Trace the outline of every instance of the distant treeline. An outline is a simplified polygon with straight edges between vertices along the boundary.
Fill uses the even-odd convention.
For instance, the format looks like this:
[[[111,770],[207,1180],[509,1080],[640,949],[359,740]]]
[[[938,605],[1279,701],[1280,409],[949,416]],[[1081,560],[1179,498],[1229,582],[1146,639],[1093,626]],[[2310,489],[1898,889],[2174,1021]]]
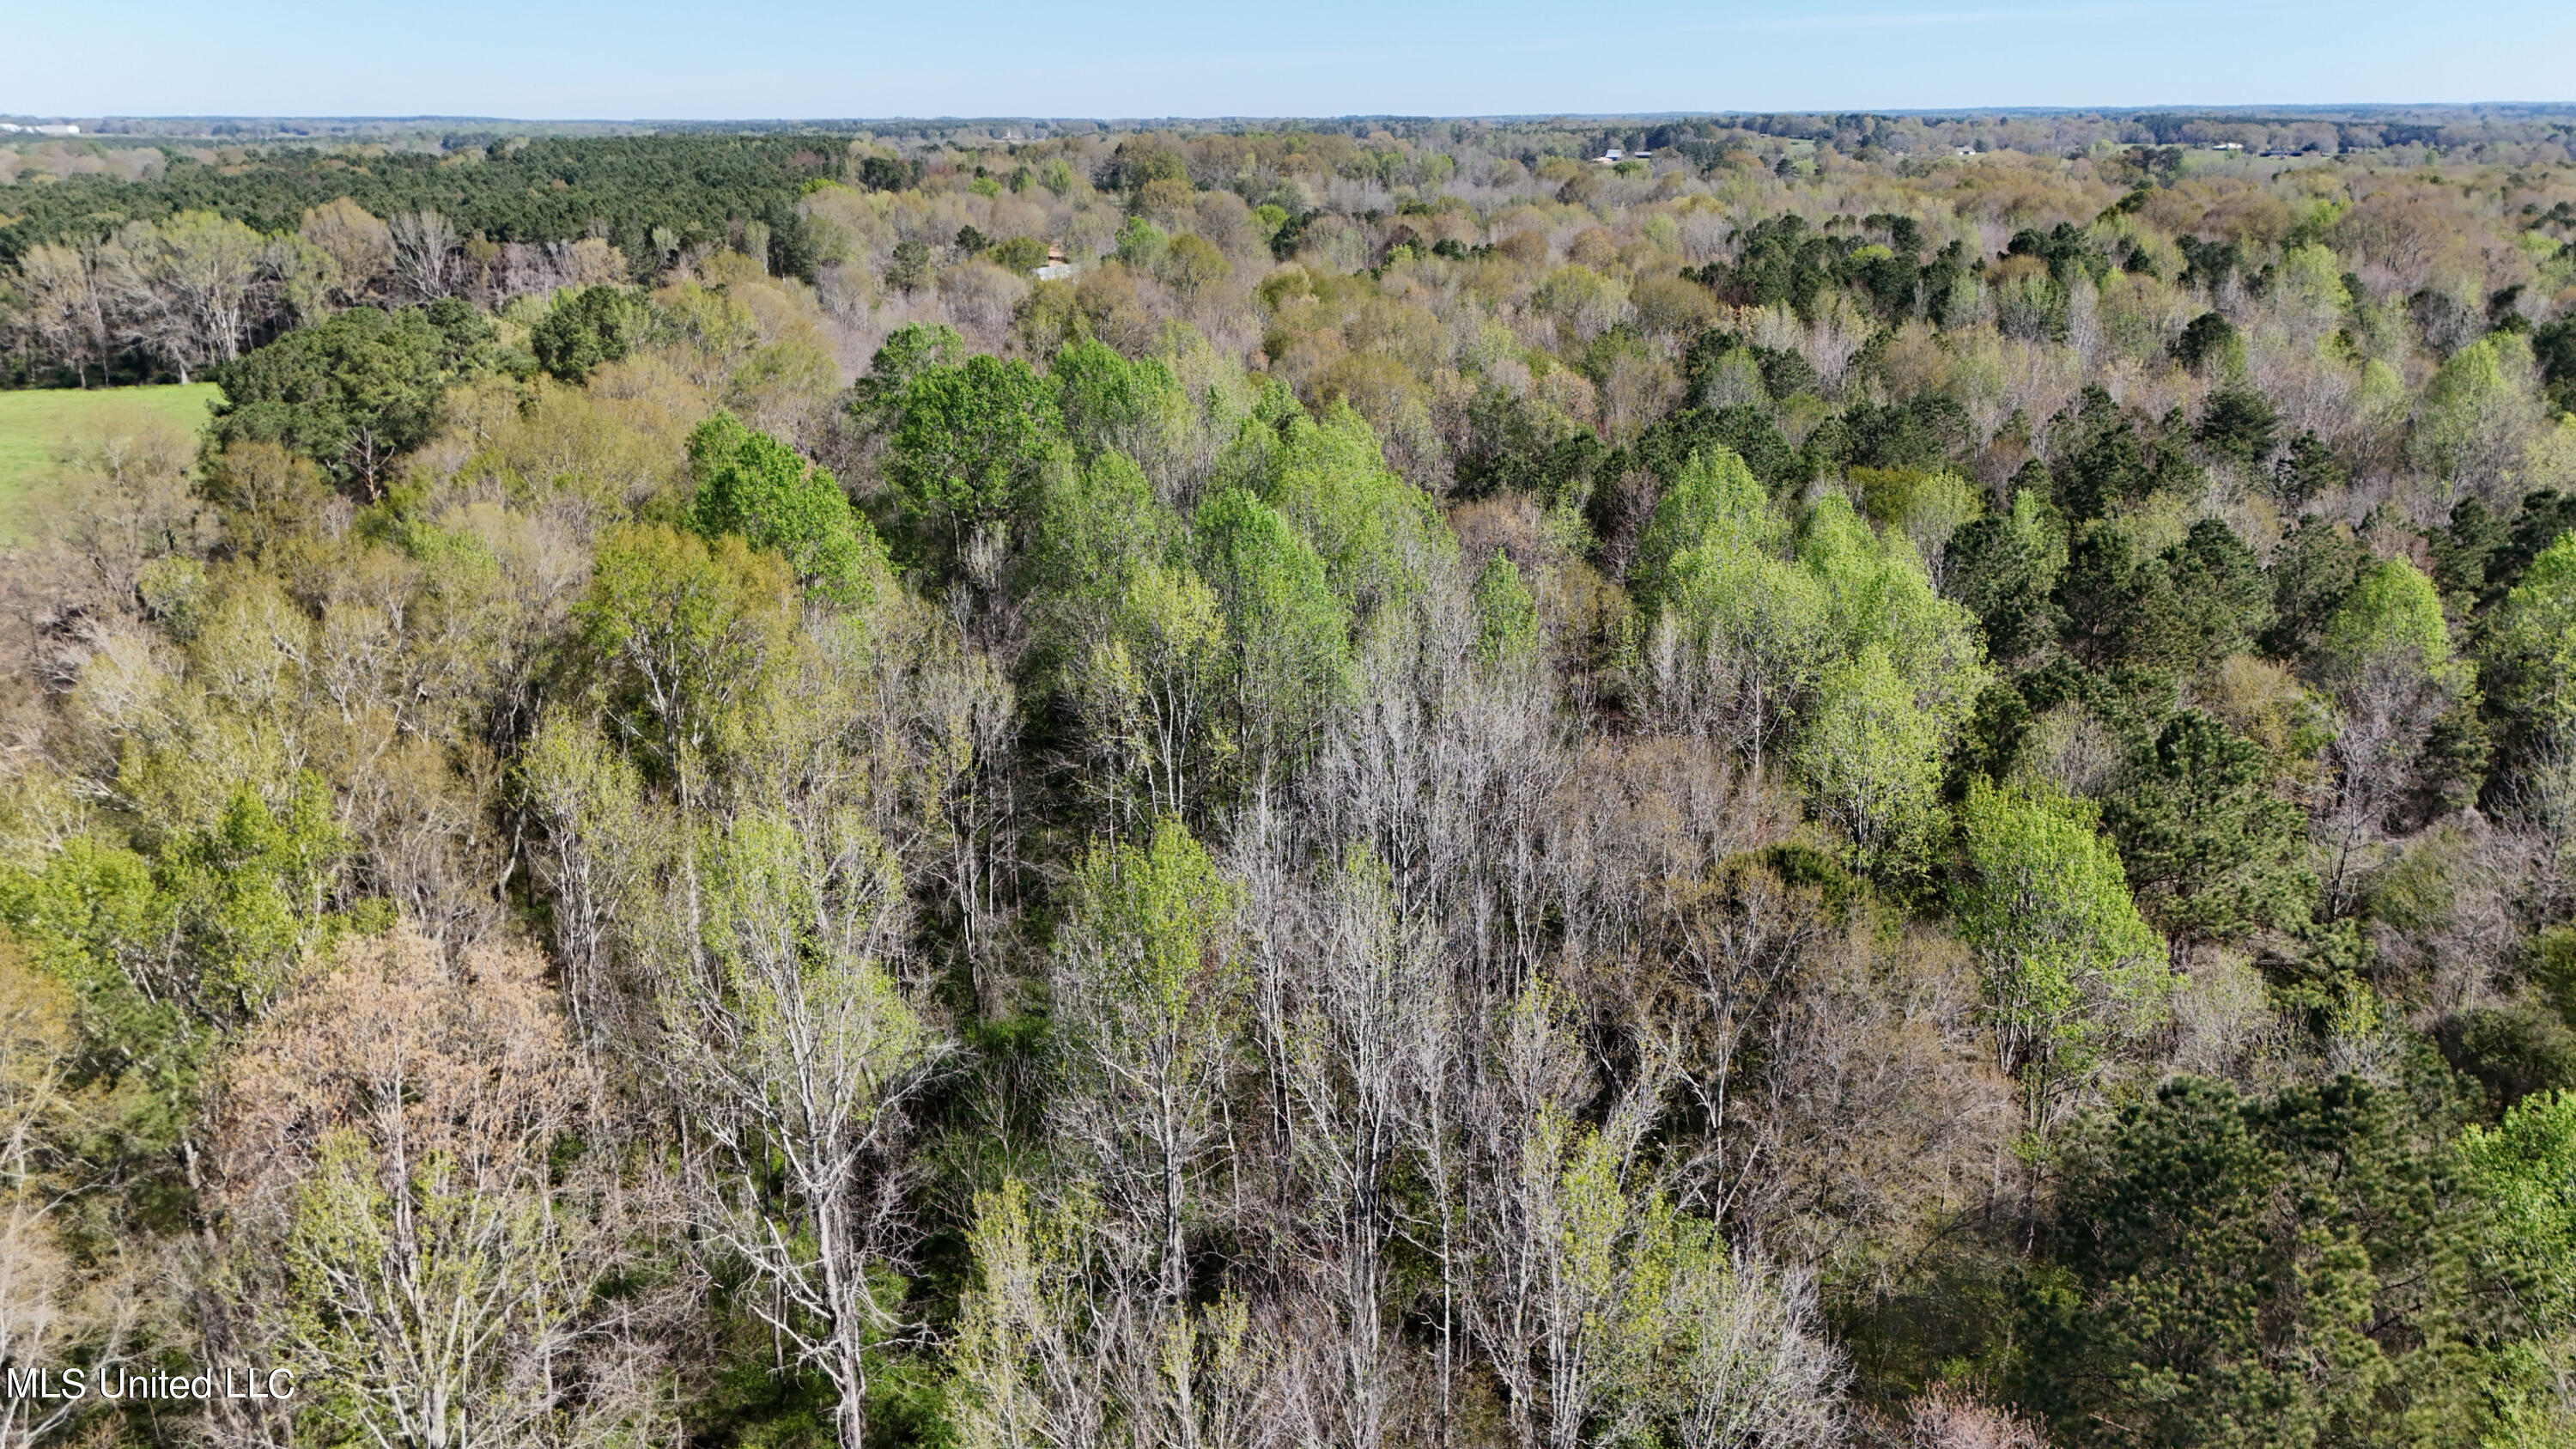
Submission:
[[[370,155],[283,148],[255,153],[241,166],[217,166],[175,152],[162,174],[139,182],[85,175],[9,192],[1,214],[15,219],[0,227],[0,260],[15,261],[40,243],[97,241],[133,219],[159,221],[184,211],[211,211],[267,234],[292,230],[307,210],[346,196],[378,216],[425,210],[443,214],[463,231],[497,242],[545,243],[599,235],[632,256],[652,253],[651,231],[664,228],[678,247],[725,239],[731,227],[751,219],[769,223],[775,236],[792,236],[800,186],[839,174],[845,141],[816,135],[661,135],[638,137],[540,139],[436,156],[416,153]]]

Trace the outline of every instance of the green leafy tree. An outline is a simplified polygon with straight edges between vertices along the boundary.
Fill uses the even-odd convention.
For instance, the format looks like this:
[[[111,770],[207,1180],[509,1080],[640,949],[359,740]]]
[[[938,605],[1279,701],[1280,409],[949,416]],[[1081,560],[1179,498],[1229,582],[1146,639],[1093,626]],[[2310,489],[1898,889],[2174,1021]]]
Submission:
[[[1318,423],[1299,413],[1289,419],[1281,445],[1271,457],[1269,479],[1261,498],[1297,526],[1323,559],[1328,583],[1364,621],[1383,608],[1407,604],[1420,594],[1434,570],[1455,556],[1456,542],[1433,499],[1385,467],[1374,432],[1345,402],[1336,400]]]
[[[1478,622],[1478,653],[1491,663],[1531,658],[1541,639],[1535,601],[1517,565],[1507,555],[1496,553],[1478,573],[1472,593]]]
[[[1172,239],[1154,264],[1155,274],[1185,300],[1194,299],[1208,286],[1229,278],[1233,271],[1232,263],[1214,244],[1193,234],[1184,233]]]
[[[1190,568],[1147,562],[1132,575],[1079,664],[1074,691],[1090,746],[1107,767],[1091,782],[1122,815],[1179,815],[1197,804],[1234,751],[1234,741],[1223,729],[1235,676],[1220,601],[1204,580]]]
[[[607,285],[595,285],[559,295],[544,317],[530,331],[529,345],[539,365],[547,373],[567,383],[582,384],[602,364],[623,359],[649,335],[656,322],[651,304],[638,289]]]
[[[1134,456],[1143,453],[1139,443],[1188,404],[1168,365],[1159,358],[1128,359],[1096,339],[1066,344],[1057,354],[1047,374],[1068,436],[1075,445],[1077,456],[1087,460],[1108,449],[1118,449]]]
[[[1850,660],[1827,669],[1818,680],[1816,703],[1795,741],[1794,764],[1816,812],[1843,833],[1863,867],[1885,874],[1904,870],[1922,859],[1937,819],[1943,737],[1938,721],[1918,708],[1914,690],[1893,665],[1884,646],[1872,642]]]
[[[1062,1140],[1096,1176],[1104,1207],[1134,1228],[1134,1265],[1164,1304],[1180,1303],[1190,1282],[1190,1234],[1198,1225],[1198,1183],[1223,1143],[1225,1089],[1236,1072],[1249,988],[1239,949],[1244,888],[1224,873],[1176,819],[1157,821],[1148,844],[1103,846],[1086,857],[1070,888],[1066,922],[1056,938],[1051,975],[1053,1003],[1069,1078],[1055,1111]]]
[[[608,535],[598,553],[589,590],[574,610],[575,634],[584,647],[612,735],[656,764],[661,774],[693,795],[709,757],[739,729],[736,711],[752,693],[784,643],[791,576],[778,555],[753,550],[736,534],[711,541],[659,525],[645,525]]]
[[[798,579],[821,596],[846,604],[871,599],[890,579],[884,551],[871,526],[858,516],[830,471],[808,461],[774,437],[745,427],[730,413],[720,412],[691,433],[689,451],[696,488],[689,507],[690,527],[709,538],[736,534],[756,548],[779,550]]]
[[[1247,789],[1278,781],[1273,776],[1303,759],[1317,742],[1327,718],[1349,693],[1349,612],[1327,584],[1324,567],[1314,548],[1276,511],[1241,489],[1226,489],[1213,495],[1196,510],[1193,529],[1202,574],[1219,599],[1234,664],[1229,733],[1242,753]]]
[[[847,412],[861,427],[872,433],[890,432],[900,423],[906,392],[917,377],[933,367],[955,366],[964,356],[964,342],[954,328],[943,324],[908,323],[889,334],[871,358],[869,372],[852,385]]]
[[[2058,1101],[2098,1065],[2105,1051],[2162,1018],[2165,945],[2138,914],[2117,853],[2097,835],[2091,806],[2035,787],[1997,786],[1978,779],[1970,787],[1961,822],[1967,875],[1953,906],[1962,933],[1978,953],[1985,979],[2000,1068],[2022,1082],[2025,1133],[2044,1142],[2054,1129]]]
[[[888,447],[887,473],[913,527],[952,559],[963,557],[968,540],[981,530],[1005,522],[1027,503],[1041,468],[1062,441],[1064,428],[1052,389],[1024,363],[979,354],[958,365],[932,365],[919,371],[904,389],[901,420]]]
[[[1722,447],[1693,454],[1664,492],[1639,540],[1629,576],[1641,609],[1651,613],[1671,589],[1674,559],[1686,550],[1710,546],[1750,552],[1778,552],[1788,543],[1790,528],[1741,457]]]
[[[2576,722],[2576,535],[2569,535],[2542,551],[2506,596],[2489,622],[2480,651],[2486,698],[2496,721],[2506,761],[2519,765],[2564,740]]]
[[[2389,559],[2365,571],[2327,621],[2316,649],[2320,665],[2329,678],[2350,681],[2379,663],[2398,664],[2429,676],[2445,674],[2452,661],[2452,646],[2439,595],[2430,578],[2405,560]]]
[[[247,440],[278,443],[317,462],[337,479],[376,495],[397,459],[428,440],[443,423],[445,389],[488,368],[491,326],[463,302],[450,301],[392,312],[356,307],[292,332],[218,369],[226,400],[218,409],[213,432],[219,446]]]

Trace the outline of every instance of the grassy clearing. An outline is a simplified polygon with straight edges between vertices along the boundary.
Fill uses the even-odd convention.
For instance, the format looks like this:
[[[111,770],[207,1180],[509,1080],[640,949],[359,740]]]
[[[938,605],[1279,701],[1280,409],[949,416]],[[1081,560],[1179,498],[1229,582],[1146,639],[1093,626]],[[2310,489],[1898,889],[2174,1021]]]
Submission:
[[[0,542],[12,537],[26,507],[57,475],[61,454],[79,439],[106,429],[134,426],[146,419],[165,421],[191,433],[201,428],[220,391],[213,383],[178,386],[0,391]]]

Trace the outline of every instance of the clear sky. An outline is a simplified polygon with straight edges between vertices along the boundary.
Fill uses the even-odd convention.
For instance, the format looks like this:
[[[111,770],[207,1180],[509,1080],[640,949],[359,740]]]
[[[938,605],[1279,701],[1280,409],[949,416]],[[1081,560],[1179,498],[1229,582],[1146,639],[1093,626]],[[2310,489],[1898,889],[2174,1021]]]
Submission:
[[[1723,0],[1702,4],[1356,3],[1346,0],[955,4],[809,0],[727,5],[656,0],[356,0],[10,0],[0,7],[0,113],[55,115],[474,115],[531,118],[729,118],[1044,115],[1096,117],[1538,113],[2576,99],[2576,0],[2186,0],[2169,4],[2116,0]]]

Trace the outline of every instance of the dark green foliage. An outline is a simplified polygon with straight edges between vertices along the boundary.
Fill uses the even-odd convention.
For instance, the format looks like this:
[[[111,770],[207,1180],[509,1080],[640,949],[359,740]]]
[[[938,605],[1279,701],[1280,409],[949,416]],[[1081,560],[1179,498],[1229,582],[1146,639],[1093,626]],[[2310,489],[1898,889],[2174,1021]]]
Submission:
[[[1734,299],[1753,306],[1788,304],[1805,316],[1823,289],[1833,280],[1835,266],[1848,247],[1809,229],[1804,217],[1792,213],[1755,223],[1737,234],[1739,258],[1731,271],[1711,280]]]
[[[1920,225],[1914,218],[1892,213],[1881,212],[1871,214],[1861,219],[1864,226],[1884,233],[1892,250],[1902,256],[1911,259],[1919,255],[1924,244]]]
[[[2007,778],[2019,762],[2035,716],[2020,691],[2009,680],[1997,679],[1987,685],[1979,695],[1961,744],[1957,762],[1963,790],[1965,777],[1981,776],[1997,780]]]
[[[2576,412],[2576,317],[2564,317],[2532,330],[2531,344],[2552,402],[2562,410]]]
[[[1975,430],[1963,405],[1946,395],[1926,394],[1903,403],[1857,404],[1819,428],[1809,442],[1809,450],[1846,466],[1891,469],[1936,469],[1961,457],[1973,446]]]
[[[2195,236],[2187,235],[2176,238],[2177,244],[2187,263],[2182,282],[2186,287],[2217,288],[2242,265],[2239,247],[2235,241],[2205,241]]]
[[[2269,571],[2273,590],[2273,621],[2257,638],[2261,651],[2276,658],[2299,658],[2318,642],[2326,623],[2354,589],[2371,556],[2344,525],[2312,516],[2303,519],[2276,547]]]
[[[2222,356],[2237,340],[2237,330],[2222,314],[2206,311],[2187,324],[2172,346],[2172,354],[2188,366],[2197,368],[2213,357]]]
[[[2534,1093],[2576,1087],[2576,1034],[2562,1016],[2541,1003],[2524,1001],[2507,1005],[2472,1007],[2453,1015],[2437,1028],[2433,1037],[2446,1063],[2484,1088],[2491,1115],[2498,1115]]]
[[[530,346],[541,369],[564,382],[584,383],[595,367],[623,358],[649,335],[656,318],[651,304],[639,290],[599,284],[560,296],[544,318],[531,330]]]
[[[2249,1101],[2224,1085],[2184,1078],[2127,1109],[2070,1162],[2046,1271],[2036,1276],[2025,1315],[2024,1399],[2051,1420],[2059,1444],[2175,1449],[2221,1444],[2385,1446],[2477,1443],[2492,1410],[2479,1382],[2483,1324],[2469,1285],[2479,1220],[2402,1098],[2350,1078]]]
[[[885,572],[883,551],[871,527],[856,514],[831,472],[806,460],[777,439],[743,426],[731,413],[719,413],[692,433],[689,447],[695,490],[689,509],[689,526],[707,538],[736,534],[754,547],[779,550],[800,582],[835,601],[854,602],[869,595]]]
[[[2303,431],[2276,463],[2273,474],[2273,496],[2285,511],[2295,514],[2320,495],[2343,486],[2348,474],[2338,456],[2311,431]]]
[[[1509,491],[1526,493],[1551,506],[1569,500],[1579,503],[1590,495],[1596,473],[1610,453],[1596,433],[1543,404],[1492,386],[1481,390],[1468,404],[1468,440],[1453,462],[1458,493],[1471,498]]]
[[[2054,602],[2066,621],[2064,639],[2071,653],[2097,666],[2128,665],[2156,671],[2188,670],[2213,662],[2244,647],[2255,632],[2269,625],[2268,586],[2253,555],[2220,520],[2204,519],[2185,539],[2154,559],[2139,559],[2127,531],[2116,524],[2098,522],[2077,532]]]
[[[1963,525],[1951,535],[1946,551],[1945,591],[1974,614],[1984,632],[1989,654],[1999,661],[2016,661],[2034,654],[2056,636],[2062,621],[2052,597],[2066,562],[2065,543],[2045,505],[2034,497],[2031,506],[2009,514],[1990,514]]]
[[[2453,509],[2448,524],[2426,531],[2425,540],[2431,563],[2431,576],[2444,597],[2463,596],[2473,605],[2485,587],[2488,558],[2511,537],[2509,521],[2495,516],[2482,499],[2473,495],[2460,501]]]
[[[1814,389],[1818,379],[1811,364],[1795,350],[1768,348],[1749,343],[1740,334],[1715,328],[1703,332],[1686,348],[1682,362],[1687,399],[1698,402],[1722,358],[1741,350],[1760,372],[1766,391],[1777,401]]]
[[[2315,887],[2293,867],[2306,835],[2303,815],[2271,779],[2272,762],[2261,748],[2205,714],[2187,709],[2169,719],[2150,748],[2135,757],[2103,804],[2103,823],[2120,849],[2131,887],[2148,919],[2179,942],[2236,939],[2257,928],[2293,923]]]
[[[2194,440],[2219,455],[2251,468],[2270,455],[2275,446],[2279,415],[2260,391],[2250,387],[2226,387],[2209,395]]]
[[[2518,584],[2539,554],[2576,526],[2576,494],[2562,494],[2554,490],[2541,490],[2525,495],[2506,536],[2485,555],[2481,605],[2491,605]]]
[[[2182,541],[2167,550],[2162,560],[2172,579],[2181,605],[2199,638],[2197,654],[2203,663],[2243,650],[2272,623],[2271,581],[2265,577],[2259,558],[2222,519],[2211,517],[2197,521]]]
[[[443,395],[448,386],[489,368],[493,325],[461,300],[449,300],[390,313],[371,308],[350,309],[296,331],[215,370],[227,399],[217,410],[213,433],[219,445],[241,440],[272,441],[311,459],[343,483],[360,485],[373,497],[394,460],[427,441],[444,420]]]
[[[906,240],[897,243],[892,250],[884,275],[887,285],[905,292],[916,292],[929,284],[932,276],[932,258],[927,245],[917,240]]]
[[[2046,232],[2025,228],[2015,233],[2007,243],[2006,256],[2034,256],[2046,261],[2052,279],[2062,286],[2070,284],[2079,276],[2090,274],[2097,278],[2108,271],[2108,262],[2092,245],[2084,230],[2068,222],[2060,222]]]
[[[920,162],[882,156],[870,156],[861,160],[857,173],[859,185],[871,190],[894,191],[912,189],[919,184],[921,169]]]
[[[853,384],[848,407],[851,418],[869,432],[888,432],[901,421],[903,395],[916,377],[932,367],[956,365],[965,355],[963,340],[952,326],[910,323],[890,333],[872,357],[869,373]]]
[[[185,210],[212,210],[268,234],[294,229],[305,211],[345,196],[379,217],[425,209],[441,212],[464,233],[499,242],[554,242],[604,234],[632,259],[651,256],[650,231],[663,227],[683,246],[726,242],[736,222],[757,220],[771,227],[773,270],[810,277],[813,260],[795,204],[804,182],[828,174],[837,162],[838,141],[810,136],[661,134],[607,138],[539,138],[470,153],[474,164],[443,164],[444,157],[407,150],[366,152],[297,147],[253,153],[241,162],[213,166],[176,153],[162,176],[138,183],[85,174],[16,194],[7,210],[15,220],[0,229],[0,260],[13,260],[40,242],[99,239],[129,219],[158,220]]]
[[[2162,488],[2189,486],[2199,478],[2175,439],[2163,435],[2161,426],[2153,434],[2122,412],[2103,389],[2089,386],[2071,417],[2061,417],[2059,431],[2064,440],[2051,464],[2056,503],[2072,523],[2102,517],[2118,505],[2135,502]]]
[[[1734,452],[1766,487],[1776,494],[1804,485],[1809,475],[1806,459],[1783,436],[1768,411],[1747,405],[1712,409],[1688,408],[1677,410],[1641,435],[1632,449],[1637,462],[1669,485],[1694,456],[1721,448]]]

